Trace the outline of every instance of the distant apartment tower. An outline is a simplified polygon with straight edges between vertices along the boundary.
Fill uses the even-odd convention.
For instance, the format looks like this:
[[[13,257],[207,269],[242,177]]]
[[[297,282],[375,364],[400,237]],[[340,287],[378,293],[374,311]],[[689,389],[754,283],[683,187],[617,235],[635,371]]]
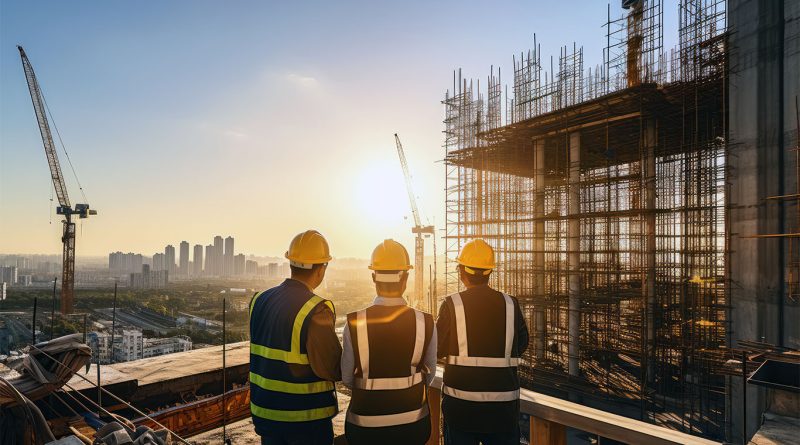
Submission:
[[[252,260],[246,260],[245,265],[245,274],[249,276],[254,276],[258,274],[258,264],[256,261]]]
[[[131,288],[138,289],[158,289],[166,287],[168,282],[169,272],[166,270],[158,270],[152,271],[148,265],[143,265],[141,273],[130,273],[130,280],[129,284]]]
[[[195,244],[193,248],[193,265],[192,276],[198,276],[202,275],[203,267],[203,246],[199,244]]]
[[[174,246],[170,245],[167,245],[164,250],[165,260],[165,269],[171,274],[175,274],[176,262],[176,252]]]
[[[209,276],[214,275],[214,250],[215,252],[214,246],[210,244],[205,247],[205,258],[204,275]]]
[[[268,265],[267,274],[267,278],[271,279],[279,277],[278,276],[278,263],[269,263]]]
[[[189,243],[186,241],[182,241],[179,245],[179,251],[180,255],[179,260],[179,274],[182,276],[188,276],[190,271],[189,270]]]
[[[143,263],[143,258],[141,254],[125,253],[118,251],[109,254],[109,271],[113,274],[123,274],[134,273],[140,271]]]
[[[239,254],[234,256],[233,271],[234,275],[239,276],[244,275],[245,271],[246,263],[246,259],[244,254]]]
[[[234,264],[234,239],[232,236],[228,236],[225,240],[224,247],[225,247],[224,254],[224,264],[223,275],[228,276],[235,275]]]
[[[214,252],[213,271],[212,275],[222,276],[223,272],[223,238],[219,235],[214,237]]]
[[[10,285],[17,284],[18,280],[18,268],[15,266],[0,267],[0,281],[8,283]]]
[[[157,253],[153,255],[152,262],[152,266],[151,270],[154,271],[158,271],[165,270],[165,257],[163,253]]]

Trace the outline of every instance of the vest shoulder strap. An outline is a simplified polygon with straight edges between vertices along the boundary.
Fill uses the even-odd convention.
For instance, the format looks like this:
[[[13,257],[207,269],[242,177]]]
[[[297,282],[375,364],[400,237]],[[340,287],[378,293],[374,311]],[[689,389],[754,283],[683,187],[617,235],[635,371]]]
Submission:
[[[460,366],[483,367],[507,367],[518,366],[519,359],[511,357],[515,327],[514,322],[514,304],[512,299],[507,294],[502,293],[504,301],[505,324],[504,357],[478,357],[469,355],[468,344],[466,315],[462,298],[458,292],[450,296],[454,307],[454,316],[456,327],[456,333],[458,348],[458,355],[451,355],[447,357],[447,363]]]

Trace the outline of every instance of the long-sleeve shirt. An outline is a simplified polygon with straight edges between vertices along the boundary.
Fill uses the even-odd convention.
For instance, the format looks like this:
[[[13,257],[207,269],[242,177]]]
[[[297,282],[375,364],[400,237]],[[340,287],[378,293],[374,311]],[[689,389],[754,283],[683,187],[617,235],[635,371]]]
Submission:
[[[335,331],[335,314],[325,305],[318,305],[310,316],[306,344],[306,348],[310,366],[315,374],[321,378],[330,381],[341,381],[340,358],[342,354],[342,349]]]
[[[353,346],[349,330],[346,326],[343,333],[343,348],[341,360],[341,380],[348,388],[352,388],[354,382],[355,362]],[[423,373],[425,377],[426,385],[430,385],[435,377],[437,351],[437,335],[436,326],[433,327],[430,343],[423,357]],[[383,305],[388,306],[401,304],[406,305],[406,301],[401,298],[389,298],[377,296],[373,301],[373,305]]]

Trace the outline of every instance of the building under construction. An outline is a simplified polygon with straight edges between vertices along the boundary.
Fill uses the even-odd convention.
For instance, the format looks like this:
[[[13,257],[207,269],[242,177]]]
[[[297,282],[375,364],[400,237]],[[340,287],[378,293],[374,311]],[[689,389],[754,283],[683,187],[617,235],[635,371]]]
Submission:
[[[492,284],[520,298],[533,339],[519,371],[525,386],[687,432],[724,440],[740,437],[740,391],[726,371],[726,361],[739,357],[740,339],[797,347],[800,340],[796,323],[798,291],[796,102],[799,74],[798,2],[679,0],[665,6],[678,8],[678,42],[676,48],[664,48],[662,0],[633,0],[609,7],[605,23],[603,64],[593,67],[584,66],[583,50],[575,44],[563,47],[557,57],[544,58],[535,39],[531,51],[513,56],[513,87],[506,87],[494,67],[487,79],[467,80],[457,71],[445,98],[447,253],[450,262],[464,243],[479,236],[494,246],[499,262]],[[455,274],[448,276],[448,291],[459,288]],[[764,394],[752,393],[750,400],[764,405]]]

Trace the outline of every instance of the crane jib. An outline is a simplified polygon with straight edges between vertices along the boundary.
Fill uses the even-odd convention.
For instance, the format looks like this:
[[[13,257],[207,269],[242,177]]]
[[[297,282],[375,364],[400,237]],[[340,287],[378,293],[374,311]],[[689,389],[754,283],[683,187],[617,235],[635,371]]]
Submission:
[[[39,85],[32,66],[22,47],[18,47],[22,61],[26,79],[42,139],[58,201],[61,207],[71,207],[67,190],[57,155],[55,146],[49,126],[47,118],[43,99]]]

